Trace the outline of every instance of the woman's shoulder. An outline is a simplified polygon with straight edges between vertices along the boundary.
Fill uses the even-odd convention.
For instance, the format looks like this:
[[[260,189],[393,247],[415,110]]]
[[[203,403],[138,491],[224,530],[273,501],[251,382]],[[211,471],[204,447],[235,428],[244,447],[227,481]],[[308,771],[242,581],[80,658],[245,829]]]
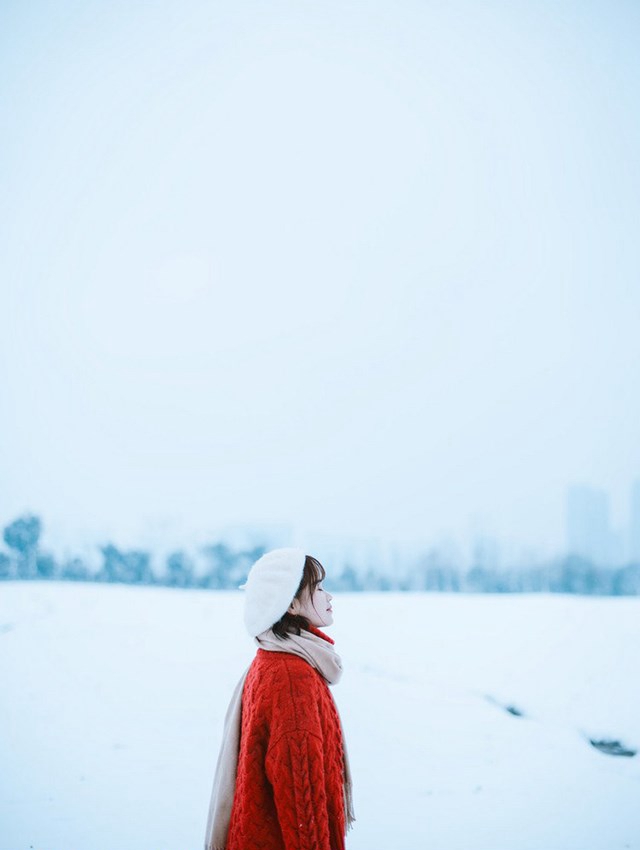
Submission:
[[[257,674],[253,694],[269,732],[269,739],[273,743],[286,733],[306,731],[322,737],[322,718],[326,710],[325,681],[320,673],[304,658],[293,653],[269,651],[265,650],[257,666]]]
[[[255,688],[275,697],[280,696],[283,691],[294,697],[314,696],[321,690],[323,681],[321,674],[310,663],[300,656],[290,652],[280,652],[258,649],[253,665],[253,680]]]

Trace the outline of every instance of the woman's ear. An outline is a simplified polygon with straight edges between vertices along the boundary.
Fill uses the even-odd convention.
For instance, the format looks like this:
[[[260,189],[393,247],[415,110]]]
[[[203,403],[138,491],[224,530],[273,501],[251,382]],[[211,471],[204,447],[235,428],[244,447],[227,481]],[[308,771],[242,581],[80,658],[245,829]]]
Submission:
[[[296,608],[297,604],[297,600],[294,598],[288,608],[288,612],[293,614],[297,614]]]

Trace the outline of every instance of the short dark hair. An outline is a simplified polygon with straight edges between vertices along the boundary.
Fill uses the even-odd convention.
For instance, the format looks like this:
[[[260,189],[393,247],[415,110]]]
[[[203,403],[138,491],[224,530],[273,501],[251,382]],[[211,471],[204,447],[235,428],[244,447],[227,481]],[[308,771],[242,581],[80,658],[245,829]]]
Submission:
[[[305,590],[312,594],[316,586],[322,582],[326,575],[325,569],[317,559],[306,554],[302,578],[294,598],[301,599]],[[302,629],[309,630],[310,622],[307,618],[300,614],[293,614],[287,611],[272,627],[273,631],[277,637],[284,639],[288,633],[293,633],[299,636]]]

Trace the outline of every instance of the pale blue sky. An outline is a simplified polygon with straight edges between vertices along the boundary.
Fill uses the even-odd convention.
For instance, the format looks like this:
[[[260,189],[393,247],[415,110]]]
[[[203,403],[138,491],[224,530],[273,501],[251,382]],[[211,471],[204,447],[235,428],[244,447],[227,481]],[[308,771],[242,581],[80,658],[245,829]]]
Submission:
[[[616,523],[625,523],[629,487],[640,471],[640,165],[640,6],[630,2],[332,2],[186,3],[4,3],[0,12],[2,331],[0,335],[2,406],[0,524],[27,509],[41,513],[47,525],[72,536],[176,521],[186,527],[217,528],[229,523],[285,523],[310,532],[410,540],[482,529],[520,544],[552,549],[563,546],[566,487],[577,480],[611,492]]]

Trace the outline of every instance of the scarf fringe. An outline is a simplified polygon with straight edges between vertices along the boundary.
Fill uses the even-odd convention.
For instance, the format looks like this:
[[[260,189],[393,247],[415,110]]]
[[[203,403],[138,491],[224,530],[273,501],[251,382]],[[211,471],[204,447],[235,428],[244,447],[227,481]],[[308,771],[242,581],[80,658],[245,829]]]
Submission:
[[[352,784],[346,780],[343,787],[344,789],[344,793],[346,832],[347,832],[353,828],[353,824],[356,820],[354,812],[352,794]]]

